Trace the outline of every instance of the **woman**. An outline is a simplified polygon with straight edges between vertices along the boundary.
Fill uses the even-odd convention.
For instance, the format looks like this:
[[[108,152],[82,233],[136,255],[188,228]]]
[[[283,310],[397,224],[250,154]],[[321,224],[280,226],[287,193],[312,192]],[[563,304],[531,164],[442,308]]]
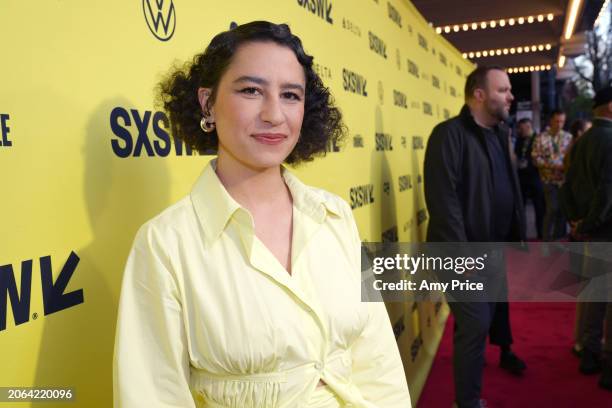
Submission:
[[[189,195],[143,226],[137,234],[124,274],[116,338],[114,373],[115,407],[310,407],[410,407],[410,401],[403,369],[384,303],[360,303],[360,240],[349,206],[337,196],[306,186],[280,165],[284,163],[297,164],[324,152],[327,142],[343,136],[341,117],[297,38],[287,26],[255,21],[217,35],[202,55],[197,55],[186,72],[178,71],[162,84],[160,95],[171,121],[172,133],[201,151],[217,150],[217,158],[206,167]]]

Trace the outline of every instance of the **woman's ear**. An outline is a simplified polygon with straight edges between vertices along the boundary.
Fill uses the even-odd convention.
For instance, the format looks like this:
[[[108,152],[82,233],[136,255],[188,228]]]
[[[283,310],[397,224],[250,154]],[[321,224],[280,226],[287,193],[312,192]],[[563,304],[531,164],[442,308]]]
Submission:
[[[214,119],[212,109],[208,109],[210,105],[207,105],[211,94],[211,88],[198,88],[198,100],[200,104],[203,115],[212,120],[210,121],[214,123]]]

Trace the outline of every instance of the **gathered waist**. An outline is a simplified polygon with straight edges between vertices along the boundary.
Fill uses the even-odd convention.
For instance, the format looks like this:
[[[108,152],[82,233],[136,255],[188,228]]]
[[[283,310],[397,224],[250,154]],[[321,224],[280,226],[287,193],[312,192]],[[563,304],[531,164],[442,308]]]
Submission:
[[[212,373],[195,367],[191,367],[190,388],[199,407],[226,408],[249,408],[294,407],[329,408],[339,406],[349,393],[346,389],[350,383],[352,361],[348,350],[331,354],[324,362],[314,361],[284,370],[260,373]],[[317,385],[321,378],[327,385],[322,387]]]

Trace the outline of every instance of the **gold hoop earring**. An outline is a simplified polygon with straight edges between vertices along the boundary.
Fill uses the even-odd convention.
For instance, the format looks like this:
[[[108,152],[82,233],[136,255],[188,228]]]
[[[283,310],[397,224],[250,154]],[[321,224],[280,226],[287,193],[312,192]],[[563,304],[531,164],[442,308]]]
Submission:
[[[208,133],[212,132],[215,128],[215,123],[213,122],[208,122],[206,117],[205,116],[201,118],[200,125],[200,126],[202,130],[206,133]]]

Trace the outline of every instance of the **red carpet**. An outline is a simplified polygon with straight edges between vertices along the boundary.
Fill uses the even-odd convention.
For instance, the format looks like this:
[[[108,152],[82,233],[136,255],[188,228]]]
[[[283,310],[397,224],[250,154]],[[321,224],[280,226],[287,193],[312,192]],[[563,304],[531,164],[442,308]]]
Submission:
[[[578,372],[578,359],[571,354],[570,349],[573,343],[574,315],[574,304],[562,303],[512,303],[510,309],[514,340],[513,350],[527,363],[528,367],[522,378],[513,377],[498,367],[499,348],[488,345],[486,355],[486,366],[484,370],[482,398],[486,400],[488,408],[517,407],[612,407],[612,393],[601,389],[596,385],[600,375],[584,376]],[[418,403],[418,408],[451,408],[454,396],[452,369],[452,330],[453,320],[451,315],[449,319],[427,382]]]

